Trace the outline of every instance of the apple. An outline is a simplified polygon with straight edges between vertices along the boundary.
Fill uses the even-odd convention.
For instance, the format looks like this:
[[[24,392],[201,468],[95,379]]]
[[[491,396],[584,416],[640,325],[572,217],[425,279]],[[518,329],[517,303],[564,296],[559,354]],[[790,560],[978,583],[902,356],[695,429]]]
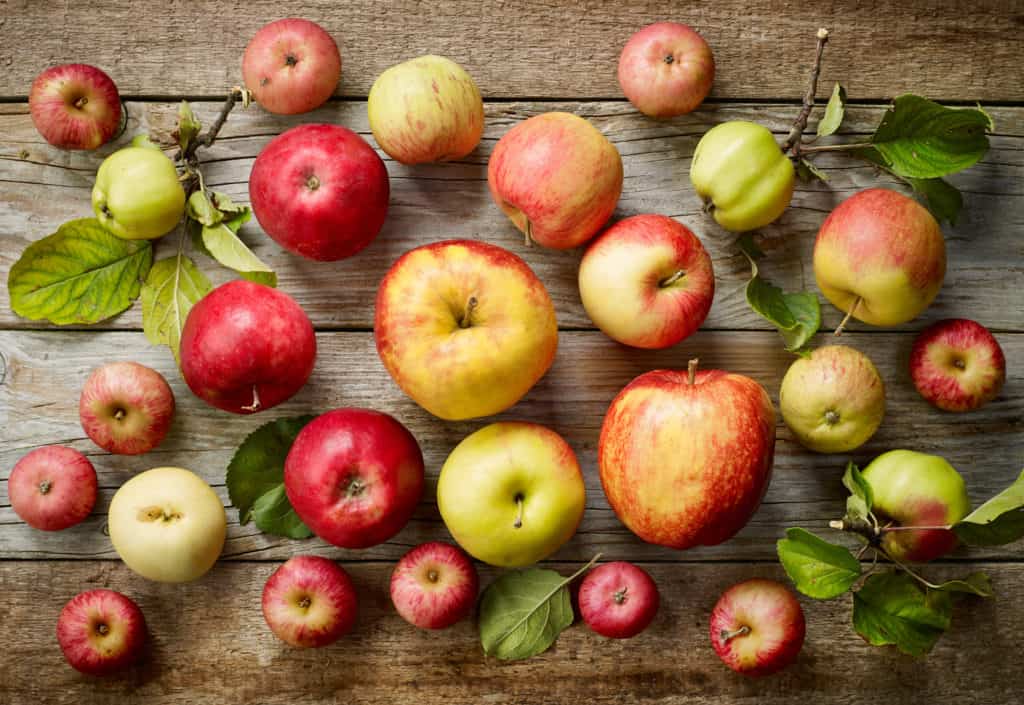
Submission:
[[[610,337],[621,343],[641,348],[665,348],[676,344],[694,333],[704,321],[712,304],[715,284],[712,262],[700,241],[688,228],[672,219],[661,215],[637,215],[620,221],[609,228],[590,244],[580,263],[578,279],[582,303],[592,321]]]
[[[658,609],[660,600],[656,584],[647,572],[632,563],[618,561],[600,565],[587,574],[580,585],[578,601],[584,622],[595,632],[608,638],[630,638],[640,633],[650,625]]]
[[[33,528],[48,531],[62,530],[80,523],[91,513],[97,499],[97,475],[91,462],[81,453],[68,447],[55,445],[35,448],[17,462],[8,477],[7,490],[11,507],[18,516]]]
[[[47,142],[63,149],[96,149],[111,140],[122,126],[122,107],[118,90],[112,79],[99,68],[84,64],[65,64],[46,69],[34,79],[29,96],[29,108],[33,124]]]
[[[300,431],[287,455],[284,470],[284,483],[289,502],[302,521],[316,534],[327,542],[346,548],[366,548],[386,541],[403,528],[411,517],[422,495],[424,480],[423,458],[417,441],[403,425],[389,415],[367,409],[345,408],[328,412],[314,419]]]
[[[444,629],[469,616],[474,608],[479,586],[478,574],[471,560],[460,548],[447,543],[435,541],[419,545],[405,554],[396,565],[390,581],[390,595],[397,612],[410,624],[425,629]]]
[[[455,160],[466,156],[476,148],[482,136],[484,120],[484,110],[481,95],[471,76],[455,62],[442,56],[426,55],[390,67],[375,80],[368,97],[368,114],[370,127],[379,146],[392,158],[404,164]]]
[[[639,110],[650,117],[665,118],[686,114],[697,108],[710,92],[715,72],[715,64],[711,50],[701,35],[687,25],[673,22],[658,22],[647,26],[632,35],[621,52],[618,65],[618,81],[628,100]]]
[[[585,486],[576,456],[566,441],[554,431],[534,423],[520,422],[497,422],[484,427],[466,437],[450,453],[441,470],[437,488],[438,509],[449,531],[462,548],[479,560],[500,567],[522,567],[544,559],[552,554],[573,536],[582,518],[585,504]]]
[[[268,23],[258,30],[246,47],[242,63],[243,81],[255,100],[271,113],[291,115],[311,111],[326,102],[332,95],[341,77],[342,63],[339,50],[331,35],[318,24],[304,19],[286,18]]]
[[[93,370],[83,387],[79,404],[80,421],[85,432],[98,446],[112,453],[130,455],[142,454],[158,446],[169,430],[176,409],[173,393],[165,378],[153,369],[134,362],[112,362]]]
[[[337,125],[308,124],[295,127],[274,138],[258,155],[252,167],[249,183],[251,205],[259,223],[270,237],[291,252],[316,261],[334,261],[354,255],[368,245],[379,233],[387,215],[389,196],[389,178],[383,162],[376,152],[355,132]]]
[[[245,280],[235,280],[217,287],[191,308],[182,331],[180,343],[181,370],[186,383],[197,396],[216,408],[240,414],[249,414],[268,409],[291,398],[306,383],[314,366],[317,345],[312,325],[302,308],[288,295],[276,289]]]
[[[496,414],[512,406],[544,375],[554,360],[558,333],[553,304],[543,284],[523,260],[502,248],[480,241],[452,240],[423,245],[401,256],[383,278],[377,295],[374,328],[377,350],[384,366],[401,389],[427,411],[445,420],[461,420]]]
[[[827,299],[840,310],[865,323],[878,326],[895,326],[912,320],[929,306],[942,286],[946,267],[945,243],[939,225],[927,209],[911,198],[892,190],[874,188],[861,191],[841,202],[824,221],[816,238],[813,256],[813,267],[818,286]]]
[[[878,456],[861,473],[872,490],[873,511],[883,526],[882,549],[895,559],[906,562],[927,562],[951,552],[957,543],[956,534],[951,530],[944,528],[961,520],[970,512],[970,502],[963,478],[946,460],[938,456],[906,450],[893,450]],[[890,523],[901,529],[894,531],[884,531],[884,527]],[[906,528],[918,526],[933,527],[919,530]]]
[[[769,484],[775,443],[775,413],[765,388],[749,377],[718,370],[697,371],[697,360],[691,360],[688,371],[656,370],[642,374],[629,383],[611,403],[602,426],[598,448],[600,478],[611,507],[623,523],[644,541],[678,549],[722,543],[741,529],[756,511]]]
[[[948,411],[970,411],[978,408],[995,398],[1001,390],[1006,378],[1005,359],[1001,346],[989,330],[977,322],[966,319],[946,319],[933,324],[920,333],[914,341],[910,358],[911,377],[919,393],[930,403],[940,409]]]
[[[102,225],[113,234],[124,239],[154,239],[165,235],[177,226],[184,212],[185,195],[173,162],[156,147],[131,146],[116,151],[105,159],[99,168],[91,196],[94,213]]]
[[[843,453],[856,449],[872,437],[882,422],[885,412],[885,387],[876,367],[866,355],[851,347],[839,345],[830,345],[813,350],[810,355],[794,361],[783,378],[780,390],[780,408],[783,419],[803,446],[821,453]]]
[[[795,661],[804,643],[806,627],[803,611],[795,595],[783,585],[773,580],[755,578],[733,585],[721,595],[712,612],[710,622],[710,634],[713,647],[721,660],[735,672],[751,677],[760,677],[778,672]]]
[[[358,609],[355,587],[345,570],[333,561],[323,557],[308,555],[299,555],[291,558],[275,570],[265,583],[262,595],[262,608],[265,619],[272,632],[283,641],[295,647],[312,648],[327,646],[351,630],[355,623]]]
[[[147,628],[143,613],[135,602],[123,594],[107,589],[94,589],[79,593],[66,604],[59,615],[56,629],[58,642],[65,658],[72,667],[85,674],[96,676],[109,675],[126,669],[138,662],[143,653],[147,638]]]
[[[145,578],[159,582],[176,583],[196,580],[212,568],[220,554],[226,537],[226,514],[220,498],[204,480],[189,470],[175,467],[159,467],[141,473],[129,479],[116,492],[109,507],[108,530],[114,549],[128,567]]]
[[[533,242],[555,249],[569,249],[582,244],[596,235],[615,210],[623,186],[623,170],[621,158],[615,146],[586,119],[566,112],[550,112],[527,119],[509,130],[496,144],[488,162],[488,183],[493,200],[525,236],[527,244]]]
[[[694,152],[690,172],[691,181],[696,192],[719,225],[728,231],[743,232],[763,227],[779,218],[791,201],[795,186],[795,172],[792,162],[782,151],[773,134],[766,128],[756,123],[745,121],[732,121],[716,125],[702,137]]]

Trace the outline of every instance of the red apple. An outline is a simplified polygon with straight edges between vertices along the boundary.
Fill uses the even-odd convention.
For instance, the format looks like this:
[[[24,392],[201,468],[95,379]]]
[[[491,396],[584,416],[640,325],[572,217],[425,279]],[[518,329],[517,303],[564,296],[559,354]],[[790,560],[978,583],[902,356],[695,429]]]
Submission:
[[[57,640],[68,663],[78,671],[91,675],[107,675],[126,669],[138,661],[143,652],[147,636],[147,629],[143,614],[135,602],[124,595],[108,589],[95,589],[80,593],[69,601],[60,613],[57,624]]]
[[[805,636],[805,621],[802,609],[794,594],[782,584],[768,579],[751,579],[735,585],[724,592],[713,609],[710,622],[710,634],[713,647],[723,662],[736,672],[753,677],[765,676],[778,672],[793,662],[801,650]]]
[[[995,398],[1004,384],[1006,375],[1004,354],[998,342],[988,329],[974,321],[966,319],[946,319],[933,324],[918,335],[913,344],[910,359],[911,377],[919,393],[931,404],[946,411],[970,411],[978,408]]]
[[[243,57],[242,70],[245,86],[252,92],[254,99],[270,112],[280,114],[296,114],[311,111],[326,102],[333,93],[340,79],[342,67],[341,57],[337,46],[331,35],[318,24],[304,19],[289,18],[275,21],[263,26],[248,43]]]
[[[715,72],[714,59],[710,48],[701,35],[687,25],[673,22],[659,22],[647,26],[634,34],[625,45],[621,53],[618,66],[618,79],[624,93],[633,105],[644,114],[652,117],[665,118],[689,113],[698,107],[710,92]]]
[[[349,129],[334,125],[307,124],[293,128],[276,137],[260,152],[253,166],[249,183],[251,205],[260,224],[270,237],[293,253],[318,261],[334,261],[354,255],[368,245],[378,234],[387,215],[389,195],[389,179],[383,161],[364,139]]]
[[[620,221],[609,228],[591,243],[581,261],[578,280],[583,305],[591,319],[599,328],[616,341],[639,348],[664,348],[676,344],[696,331],[706,318],[712,303],[715,285],[712,261],[697,237],[685,226],[670,218],[658,215],[637,215]]]
[[[122,107],[117,87],[109,76],[99,68],[83,64],[66,64],[46,69],[35,78],[30,91],[29,107],[33,124],[46,141],[55,146],[67,149],[95,149],[112,139],[122,126]]]
[[[749,377],[717,370],[696,371],[697,361],[691,359],[689,371],[657,370],[642,374],[628,384],[612,402],[603,422],[598,449],[601,482],[612,508],[627,527],[645,541],[678,549],[717,544],[729,539],[747,523],[756,510],[769,484],[775,443],[775,413],[765,388]]]
[[[80,421],[85,432],[97,445],[111,453],[133,455],[145,453],[159,445],[169,430],[176,409],[173,393],[165,378],[153,369],[134,362],[114,362],[99,367],[92,372],[84,385],[79,404]]]
[[[268,409],[292,397],[305,383],[312,372],[316,355],[316,340],[312,325],[301,307],[288,295],[276,289],[244,280],[235,280],[219,286],[194,305],[185,322],[180,341],[181,370],[186,383],[195,394],[212,406],[235,413],[248,414]]]
[[[321,647],[331,644],[353,628],[357,614],[357,598],[354,586],[346,571],[333,561],[320,556],[300,555],[291,558],[277,569],[266,581],[262,595],[262,608],[265,619],[272,632],[284,642],[297,647]]]
[[[632,563],[620,561],[601,565],[588,573],[581,584],[578,597],[579,606],[584,621],[595,632],[608,638],[629,638],[638,634],[650,625],[658,609],[660,600],[656,584],[647,572]]]
[[[392,601],[400,615],[412,625],[426,629],[441,629],[449,627],[469,615],[474,608],[479,586],[478,574],[470,558],[458,547],[442,542],[431,542],[417,546],[405,554],[397,564],[391,578],[390,591]]]
[[[509,130],[497,143],[488,162],[488,181],[492,198],[530,242],[557,249],[567,249],[580,245],[595,236],[614,211],[622,190],[623,172],[621,157],[613,144],[586,119],[564,112],[550,112],[530,118]]]
[[[366,409],[344,408],[327,412],[306,425],[296,438],[286,458],[284,473],[284,484],[289,501],[303,522],[318,536],[332,544],[347,548],[364,548],[384,542],[401,530],[411,517],[423,491],[424,467],[422,455],[417,441],[403,425],[389,415]]]
[[[97,477],[93,465],[82,453],[67,447],[54,445],[37,448],[26,455],[15,464],[8,479],[8,493],[11,506],[17,515],[33,528],[49,531],[61,530],[79,523],[91,513],[97,498]]]

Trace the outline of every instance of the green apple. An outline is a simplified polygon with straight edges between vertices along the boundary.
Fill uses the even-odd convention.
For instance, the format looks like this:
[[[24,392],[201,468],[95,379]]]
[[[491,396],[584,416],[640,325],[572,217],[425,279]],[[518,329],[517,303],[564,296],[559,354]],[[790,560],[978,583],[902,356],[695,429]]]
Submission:
[[[795,176],[793,164],[782,151],[771,132],[759,124],[746,121],[730,121],[716,126],[707,132],[697,145],[691,164],[690,177],[695,190],[704,202],[712,208],[715,220],[726,230],[737,232],[747,231],[762,227],[776,220],[788,206],[794,192]]]
[[[584,481],[574,452],[562,437],[546,427],[526,422],[498,422],[476,431],[456,446],[442,467],[437,488],[437,501],[443,520],[455,540],[469,553],[481,561],[500,567],[519,567],[534,563],[551,555],[574,534],[583,514],[585,503]]]
[[[803,446],[821,453],[839,453],[851,451],[866,442],[877,430],[885,414],[885,388],[877,369],[866,355],[849,346],[831,345],[814,350],[810,356],[796,360],[785,374],[780,389],[780,406],[783,419]]]
[[[100,166],[92,193],[93,210],[104,227],[117,236],[126,239],[154,239],[171,231],[181,220],[185,204],[185,195],[173,162],[159,150],[152,147],[132,146],[113,152]]]

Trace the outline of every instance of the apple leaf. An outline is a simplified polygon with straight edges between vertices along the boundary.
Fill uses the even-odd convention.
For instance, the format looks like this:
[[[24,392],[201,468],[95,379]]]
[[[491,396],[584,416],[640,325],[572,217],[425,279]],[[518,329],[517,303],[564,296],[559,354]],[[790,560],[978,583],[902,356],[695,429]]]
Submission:
[[[955,225],[963,205],[963,198],[959,190],[941,178],[934,178],[924,179],[904,177],[896,173],[890,168],[885,158],[874,148],[864,148],[853,152],[858,156],[872,163],[908,184],[913,189],[915,193],[924,198],[926,206],[940,223],[944,221]]]
[[[859,469],[853,462],[849,462],[842,480],[843,484],[851,494],[847,499],[845,520],[853,522],[862,521],[867,521],[873,506],[873,495],[871,487],[863,477]]]
[[[242,225],[251,219],[250,207],[234,203],[227,195],[215,192],[208,194],[202,191],[196,191],[189,198],[186,209],[186,215],[202,227],[198,230],[192,225],[192,238],[198,249],[221,264],[240,273],[243,278],[270,286],[277,286],[276,274],[253,253],[237,234]]]
[[[142,287],[142,301],[143,329],[148,340],[155,345],[165,345],[170,348],[176,360],[180,364],[179,344],[182,330],[191,307],[212,289],[212,284],[190,259],[180,252],[176,255],[159,261],[152,267]]]
[[[224,219],[224,215],[211,201],[203,191],[197,190],[191,194],[186,204],[185,214],[189,218],[196,221],[205,226],[211,227],[216,225]]]
[[[1024,470],[1015,482],[1007,488],[983,504],[952,527],[960,540],[969,545],[982,546],[991,546],[1008,544],[1024,537]]]
[[[861,564],[845,547],[827,542],[805,529],[794,527],[786,530],[786,538],[777,541],[777,554],[787,574],[801,593],[817,599],[831,599],[848,591],[861,574]]]
[[[946,592],[955,593],[967,593],[976,595],[982,597],[991,597],[993,592],[989,576],[983,572],[979,571],[971,574],[962,579],[950,580],[934,586],[933,589]]]
[[[817,125],[817,136],[826,136],[834,134],[839,128],[844,117],[846,98],[846,90],[837,82],[834,87],[833,91],[826,107],[824,115]]]
[[[891,571],[884,573],[871,575],[853,597],[853,624],[856,632],[872,645],[895,645],[901,652],[915,656],[921,656],[929,652],[938,639],[950,627],[952,604],[949,592],[922,588],[908,573]]]
[[[795,165],[796,172],[800,179],[806,182],[812,181],[815,179],[825,182],[829,181],[828,175],[816,166],[809,160],[801,158]]]
[[[178,115],[178,124],[176,132],[179,146],[183,153],[187,151],[192,142],[198,137],[202,127],[201,123],[195,116],[189,103],[183,100],[179,106]]]
[[[244,220],[238,223],[239,228],[242,223],[248,222],[251,217],[251,212],[248,206],[235,203],[228,195],[215,191],[211,191],[209,197],[213,205],[224,215],[226,220],[234,220],[235,216],[245,216]]]
[[[230,500],[238,510],[240,524],[245,525],[251,520],[262,532],[297,539],[309,538],[313,534],[295,513],[286,496],[283,481],[285,459],[298,433],[315,417],[313,415],[279,419],[265,424],[249,435],[237,449],[228,466],[226,480]]]
[[[139,295],[142,282],[152,266],[153,250],[150,241],[121,239],[110,233],[94,218],[71,220],[61,225],[55,233],[29,245],[11,268],[8,277],[8,286],[12,310],[21,317],[36,320],[44,319],[58,325],[96,323],[126,310]]]

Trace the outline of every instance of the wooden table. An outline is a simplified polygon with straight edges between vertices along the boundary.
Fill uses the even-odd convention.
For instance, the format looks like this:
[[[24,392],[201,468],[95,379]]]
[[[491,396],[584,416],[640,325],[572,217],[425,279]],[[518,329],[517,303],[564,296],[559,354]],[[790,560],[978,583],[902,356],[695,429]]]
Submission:
[[[26,95],[33,76],[47,65],[71,61],[97,64],[112,74],[128,102],[129,132],[169,133],[178,99],[188,97],[207,124],[238,77],[242,50],[255,29],[284,12],[320,21],[338,41],[345,61],[338,99],[310,115],[276,118],[255,107],[232,114],[217,144],[204,155],[208,184],[245,202],[251,161],[272,136],[303,121],[339,122],[369,136],[364,98],[375,76],[388,65],[428,51],[453,57],[471,71],[487,100],[486,136],[477,151],[459,162],[410,168],[388,161],[392,192],[388,222],[376,243],[354,259],[320,265],[285,254],[251,222],[241,234],[280,275],[280,286],[302,303],[319,331],[320,356],[311,382],[291,401],[267,415],[240,417],[214,411],[189,394],[167,350],[149,346],[140,329],[139,308],[87,330],[60,330],[13,316],[5,286],[0,296],[0,479],[30,448],[60,442],[89,454],[99,474],[102,495],[94,515],[78,527],[52,535],[30,529],[14,515],[0,481],[0,695],[2,704],[205,703],[862,703],[899,698],[932,703],[1010,703],[1020,698],[1024,584],[1020,546],[957,552],[930,569],[938,577],[980,567],[991,574],[999,596],[960,604],[952,629],[925,661],[868,646],[851,630],[849,596],[829,602],[804,601],[809,637],[797,664],[777,677],[753,682],[727,671],[710,649],[706,622],[718,594],[733,582],[755,576],[782,577],[773,544],[790,525],[820,528],[843,511],[840,475],[848,457],[808,454],[780,421],[774,480],[759,512],[737,537],[723,545],[680,553],[643,544],[624,529],[606,504],[596,472],[596,441],[606,404],[632,376],[656,367],[679,367],[696,354],[704,364],[754,376],[776,397],[781,376],[792,359],[776,335],[743,301],[748,265],[731,240],[702,214],[686,175],[699,136],[716,122],[739,118],[758,120],[782,134],[798,111],[818,26],[832,30],[822,76],[822,95],[839,79],[856,101],[843,132],[860,135],[874,128],[886,100],[907,90],[952,103],[982,101],[996,119],[991,151],[983,163],[954,178],[967,204],[958,226],[946,229],[950,265],[944,288],[927,313],[904,327],[882,330],[854,323],[843,340],[873,357],[888,387],[888,417],[878,435],[851,457],[861,463],[894,446],[942,454],[965,474],[975,503],[1008,485],[1024,459],[1024,95],[1021,0],[867,2],[730,0],[705,3],[504,1],[379,3],[363,0],[284,3],[261,0],[60,3],[0,0],[0,273],[3,278],[24,247],[71,218],[88,216],[91,182],[99,161],[129,138],[94,153],[64,152],[44,144],[29,120]],[[485,659],[470,621],[442,633],[417,632],[394,614],[385,589],[393,562],[413,544],[447,537],[433,498],[437,472],[454,444],[485,422],[446,423],[429,416],[401,393],[381,367],[372,342],[372,295],[381,276],[399,254],[416,245],[452,236],[484,239],[522,254],[550,288],[562,329],[555,367],[520,404],[502,416],[546,423],[569,439],[585,468],[589,504],[579,532],[551,564],[567,572],[596,553],[642,562],[661,586],[664,607],[651,629],[631,642],[606,641],[577,624],[540,658],[514,664]],[[390,543],[358,552],[264,536],[229,509],[229,534],[222,561],[204,579],[184,586],[154,584],[137,577],[117,560],[104,529],[107,506],[115,489],[134,473],[158,465],[182,465],[202,474],[228,503],[223,473],[233,450],[246,434],[269,419],[350,405],[369,406],[394,414],[412,429],[424,449],[430,481],[413,522]],[[486,193],[486,162],[494,143],[513,123],[550,110],[570,110],[591,119],[621,151],[627,177],[616,217],[645,212],[671,214],[698,232],[713,256],[719,292],[702,332],[662,353],[627,350],[593,329],[579,302],[575,279],[579,254],[528,248]],[[662,123],[643,118],[623,100],[615,79],[617,52],[633,30],[658,19],[678,19],[698,27],[715,51],[719,71],[711,98],[698,112]],[[916,330],[949,315],[975,318],[995,330],[1010,363],[1008,383],[998,399],[974,414],[952,416],[930,409],[908,382],[907,357]],[[263,582],[283,558],[310,552],[340,559],[356,580],[362,602],[357,631],[332,647],[314,651],[289,650],[267,631],[258,605]],[[180,404],[172,432],[160,449],[140,458],[106,455],[83,436],[76,410],[80,387],[91,368],[109,360],[138,360],[168,377]],[[63,662],[53,634],[58,610],[76,592],[102,586],[124,591],[140,602],[154,635],[150,658],[125,678],[100,681],[81,677]],[[813,287],[810,249],[818,226],[838,201],[867,186],[895,184],[868,165],[842,156],[821,156],[830,183],[799,184],[792,205],[776,224],[760,232],[767,276],[788,288]],[[841,315],[825,303],[825,330],[835,326]],[[206,262],[203,266],[219,283],[226,272]]]

